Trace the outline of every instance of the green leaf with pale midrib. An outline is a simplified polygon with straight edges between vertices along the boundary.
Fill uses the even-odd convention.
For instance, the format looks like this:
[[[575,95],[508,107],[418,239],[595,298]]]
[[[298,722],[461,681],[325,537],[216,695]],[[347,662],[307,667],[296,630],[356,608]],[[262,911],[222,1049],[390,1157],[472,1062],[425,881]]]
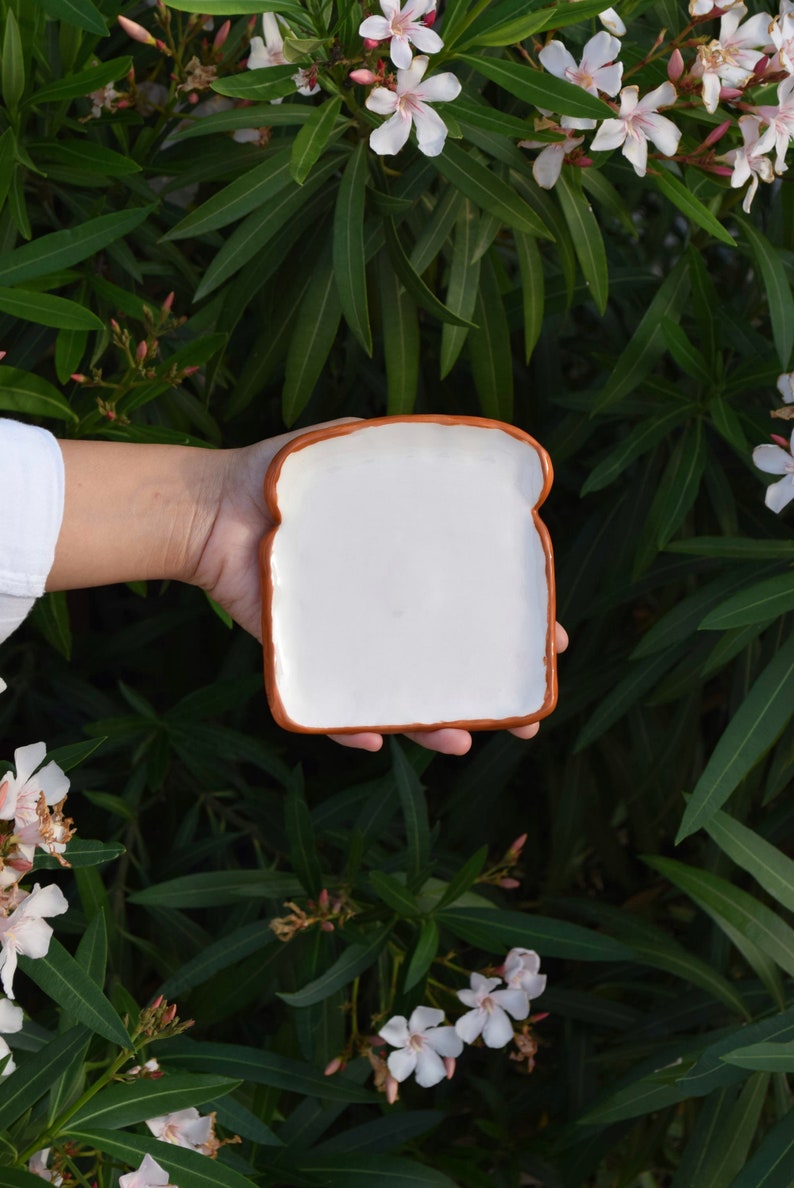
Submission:
[[[69,1119],[67,1130],[81,1129],[88,1125],[119,1129],[142,1122],[149,1118],[190,1107],[196,1107],[216,1097],[222,1097],[239,1086],[241,1081],[223,1077],[180,1073],[172,1073],[157,1079],[144,1078],[128,1083],[111,1085],[102,1090]]]
[[[794,609],[794,571],[750,586],[723,602],[706,616],[700,624],[700,630],[721,630],[744,626],[776,617]]]

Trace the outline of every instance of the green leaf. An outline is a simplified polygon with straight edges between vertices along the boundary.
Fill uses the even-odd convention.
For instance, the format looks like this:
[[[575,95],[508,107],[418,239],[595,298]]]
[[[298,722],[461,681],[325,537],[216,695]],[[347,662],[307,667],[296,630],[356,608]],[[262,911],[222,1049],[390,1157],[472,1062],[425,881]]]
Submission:
[[[740,224],[748,242],[765,287],[774,342],[783,371],[788,368],[794,341],[794,299],[778,249],[772,245],[750,221],[740,218]]]
[[[19,1060],[17,1073],[0,1082],[0,1114],[4,1127],[8,1127],[27,1110],[48,1093],[54,1081],[68,1066],[71,1061],[82,1054],[87,1038],[87,1033],[83,1027],[76,1027],[50,1041],[34,1055]]]
[[[785,908],[794,912],[794,861],[747,826],[720,811],[715,813],[705,825],[706,831],[716,844],[739,866],[753,876],[755,880]]]
[[[474,246],[476,234],[476,209],[469,200],[464,200],[456,218],[455,233],[446,294],[447,308],[469,322],[474,314],[479,285],[480,259],[474,260]],[[454,366],[468,334],[468,328],[446,324],[442,328],[440,359],[440,378],[444,378]]]
[[[158,1079],[140,1079],[130,1083],[110,1085],[99,1092],[69,1119],[67,1131],[80,1130],[87,1126],[97,1126],[114,1130],[137,1124],[153,1117],[190,1107],[196,1107],[217,1097],[223,1097],[239,1086],[240,1081],[223,1077],[182,1073],[169,1073]]]
[[[91,0],[37,0],[38,4],[52,17],[66,22],[88,32],[103,36],[108,36],[108,28],[100,12]]]
[[[593,118],[600,120],[613,117],[614,113],[606,103],[572,83],[548,73],[528,69],[526,64],[508,61],[504,59],[482,55],[460,54],[458,58],[476,72],[501,86],[504,90],[532,106],[550,109],[557,114]]]
[[[679,209],[689,220],[708,232],[720,241],[731,246],[736,246],[736,241],[712,213],[688,188],[685,184],[666,169],[661,168],[657,171],[649,174],[653,181],[664,197]]]
[[[733,886],[724,879],[709,872],[688,866],[675,860],[656,857],[644,857],[645,862],[689,896],[723,928],[725,923],[756,946],[790,976],[794,976],[794,930],[770,909],[746,892]]]
[[[645,417],[635,427],[591,472],[582,487],[580,494],[584,496],[602,489],[610,484],[637,458],[641,456],[670,435],[671,430],[690,418],[696,406],[683,404],[672,406],[656,417]]]
[[[432,159],[432,164],[441,175],[482,209],[492,212],[511,228],[545,239],[553,238],[541,220],[527,203],[517,195],[513,188],[499,177],[473,155],[447,140],[443,153]]]
[[[246,1045],[197,1042],[181,1038],[162,1044],[162,1062],[183,1067],[194,1067],[203,1074],[215,1073],[288,1092],[329,1101],[373,1104],[379,1100],[372,1091],[361,1087],[341,1074],[326,1077],[310,1065],[280,1055],[274,1052],[259,1050]]]
[[[101,63],[75,74],[66,76],[44,86],[29,96],[28,102],[34,105],[44,103],[84,97],[101,88],[126,76],[132,66],[132,57],[125,56]]]
[[[528,364],[541,333],[545,309],[545,283],[542,259],[535,237],[520,231],[514,231],[513,235],[519,266],[521,281],[525,362]]]
[[[453,905],[474,883],[481,872],[487,859],[487,846],[482,846],[477,852],[468,859],[457,873],[451,878],[436,905],[438,910]]]
[[[723,630],[768,621],[794,609],[794,573],[790,572],[755,584],[730,597],[704,618],[700,624],[700,630]]]
[[[725,1127],[721,1134],[715,1135],[699,1170],[699,1185],[707,1185],[711,1188],[727,1188],[744,1165],[752,1142],[757,1132],[761,1113],[769,1088],[769,1076],[762,1073],[748,1078],[736,1102],[724,1121]]]
[[[194,908],[238,904],[241,898],[256,896],[282,901],[300,895],[302,890],[299,880],[291,874],[267,870],[223,870],[205,872],[180,877],[148,887],[127,897],[129,902],[149,906],[177,908]]]
[[[341,108],[341,96],[326,100],[312,110],[311,118],[301,128],[292,144],[290,167],[291,176],[296,183],[303,184],[328,143]],[[364,166],[366,172],[366,160]]]
[[[211,15],[234,16],[241,14],[260,14],[266,11],[273,11],[286,15],[297,15],[305,19],[306,13],[302,5],[296,0],[234,0],[169,0],[168,6],[179,11]]]
[[[377,896],[403,918],[412,918],[419,915],[419,909],[415,897],[408,889],[405,884],[394,876],[378,870],[372,870],[369,876],[370,882]]]
[[[107,739],[100,737],[77,743],[69,744],[52,750],[47,753],[47,760],[56,762],[64,772],[68,772],[83,762],[101,746]]]
[[[69,610],[65,591],[52,591],[37,600],[31,612],[29,620],[43,636],[51,646],[68,660],[71,658],[72,638]],[[2,406],[2,389],[0,385],[0,406]]]
[[[11,412],[17,412],[32,416],[39,416],[77,423],[78,417],[58,390],[45,379],[16,368],[0,365],[0,409]]]
[[[329,246],[316,264],[310,288],[298,311],[287,353],[284,384],[282,392],[282,415],[286,425],[291,426],[300,415],[308,402],[319,378],[326,367],[329,354],[334,343],[342,313]]]
[[[643,660],[634,661],[629,664],[627,674],[598,704],[575,741],[574,753],[581,751],[599,737],[657,684],[662,675],[667,671],[681,658],[682,650],[680,646],[653,655]]]
[[[664,318],[662,324],[662,330],[666,348],[676,363],[685,373],[708,387],[712,385],[714,381],[713,369],[710,368],[702,354],[696,348],[680,325],[668,318]]]
[[[78,330],[103,329],[103,323],[94,313],[75,302],[53,295],[0,287],[0,311],[21,319],[42,325],[61,329]]]
[[[790,635],[753,685],[716,745],[686,807],[675,843],[681,841],[706,823],[725,802],[740,782],[770,748],[784,728],[794,712],[791,695],[792,682],[794,678],[794,635]]]
[[[789,1111],[765,1136],[756,1150],[732,1183],[731,1188],[790,1188],[792,1161],[794,1161],[794,1111]]]
[[[289,145],[268,154],[267,160],[237,178],[191,212],[162,237],[163,241],[168,241],[197,236],[221,228],[268,203],[286,188],[291,187],[290,163],[291,147]]]
[[[0,211],[3,208],[13,179],[16,156],[16,141],[13,129],[8,127],[0,137]]]
[[[66,384],[77,370],[80,365],[88,343],[88,332],[83,330],[76,331],[70,330],[61,330],[56,339],[55,350],[55,365],[58,381],[62,384]]]
[[[78,837],[69,842],[66,847],[63,857],[71,867],[78,868],[92,867],[114,860],[126,852],[124,846],[118,843],[109,843],[99,840],[83,839]],[[55,857],[43,853],[37,854],[34,865],[35,869],[47,869],[56,870],[61,868],[60,864]]]
[[[410,764],[396,738],[391,738],[392,766],[405,824],[407,861],[406,866],[408,886],[418,886],[426,876],[430,856],[430,832],[425,795],[420,781],[414,769]]]
[[[5,30],[2,51],[2,76],[0,83],[5,106],[12,112],[16,111],[25,89],[25,61],[19,27],[13,9],[7,9],[5,16]]]
[[[659,551],[675,533],[697,497],[707,457],[703,421],[696,417],[686,425],[666,465],[650,508],[637,552],[634,569],[635,577],[645,571]]]
[[[387,415],[405,415],[413,412],[418,389],[420,356],[420,331],[416,304],[397,276],[386,251],[381,251],[378,260],[378,276],[383,316],[383,346],[387,385]],[[449,328],[445,323],[444,332]]]
[[[302,188],[292,182],[264,207],[253,212],[232,233],[207,268],[194,296],[194,301],[199,301],[213,291],[223,282],[262,253],[262,249],[299,215],[302,209],[321,188],[325,182],[339,167],[335,160],[321,164]]]
[[[318,1176],[325,1188],[372,1188],[376,1183],[379,1188],[454,1188],[455,1182],[440,1171],[406,1158],[379,1154],[346,1154],[332,1155],[310,1153],[302,1156],[295,1164],[297,1170],[312,1176]]]
[[[151,1155],[157,1162],[181,1188],[254,1188],[254,1182],[225,1163],[213,1160],[196,1151],[182,1148],[170,1143],[157,1141],[151,1135],[143,1136],[124,1133],[109,1129],[82,1128],[73,1130],[70,1135],[75,1140],[124,1162],[133,1167],[138,1167],[146,1154]]]
[[[744,1069],[783,1073],[794,1072],[794,1041],[786,1043],[771,1043],[765,1042],[748,1045],[734,1049],[722,1056],[723,1060],[730,1065]]]
[[[20,966],[31,980],[72,1017],[98,1034],[123,1048],[131,1047],[129,1035],[117,1013],[108,1000],[80,965],[56,939],[52,937],[46,956],[34,959],[24,956],[19,957]]]
[[[579,170],[563,169],[560,174],[557,190],[562,210],[570,232],[585,282],[600,315],[605,312],[608,300],[608,272],[605,248],[599,224],[582,189],[582,181]]]
[[[298,102],[275,107],[271,106],[259,110],[259,114],[253,113],[250,107],[238,108],[198,117],[187,111],[180,113],[188,123],[173,133],[174,141],[179,142],[222,132],[262,125],[270,127],[276,126],[303,125],[311,119],[314,107]]]
[[[507,423],[513,419],[513,369],[509,327],[494,265],[489,256],[482,259],[475,315],[478,326],[469,333],[468,347],[474,383],[483,415]]]
[[[104,911],[99,910],[90,921],[79,941],[75,956],[78,963],[92,981],[101,989],[104,984],[106,972],[108,951],[108,940],[106,920]]]
[[[293,779],[285,804],[285,828],[290,848],[290,863],[307,894],[316,898],[324,885],[324,877],[317,855],[317,844],[308,807],[303,792],[302,781],[299,770]]]
[[[254,953],[258,952],[275,941],[275,935],[262,920],[234,929],[200,950],[194,957],[179,967],[177,971],[160,985],[158,992],[171,1001],[197,986],[201,985],[219,971],[229,968]]]
[[[366,943],[355,943],[349,946],[335,962],[318,978],[309,983],[300,990],[292,993],[279,993],[278,997],[294,1008],[303,1008],[323,1001],[336,991],[348,985],[375,962],[389,939],[390,928],[376,930]]]
[[[15,284],[45,275],[80,262],[118,240],[145,221],[154,206],[133,208],[98,217],[70,229],[47,234],[4,255],[0,263],[0,281],[7,285]]]
[[[437,913],[436,919],[455,935],[489,953],[502,954],[509,948],[518,946],[532,948],[546,956],[588,961],[624,961],[632,958],[632,950],[613,938],[568,922],[535,915],[489,908],[447,908]]]
[[[694,537],[689,539],[670,542],[665,547],[665,551],[699,556],[750,561],[780,559],[794,562],[794,540],[757,540],[734,537]]]
[[[429,918],[421,922],[418,939],[407,967],[405,975],[404,989],[406,993],[412,989],[422,981],[430,968],[437,954],[439,945],[439,929],[434,919]]]
[[[674,321],[684,307],[689,289],[687,258],[681,258],[658,289],[629,342],[611,370],[609,378],[598,395],[594,411],[599,412],[620,402],[635,389],[660,359],[665,349],[662,327],[662,318],[669,317]]]
[[[370,327],[367,293],[366,260],[364,241],[364,219],[368,170],[368,145],[361,140],[347,162],[340,184],[334,211],[332,248],[333,268],[343,315],[348,325],[366,353],[372,355],[372,337]],[[388,333],[383,334],[388,342]]]
[[[248,71],[243,75],[238,75],[217,80],[212,85],[212,89],[221,95],[252,100],[271,100],[285,97],[295,94],[296,86],[294,81],[295,69],[294,65],[287,64],[267,67]]]
[[[457,326],[465,326],[470,329],[474,325],[454,313],[436,296],[413,267],[400,242],[396,228],[392,219],[385,219],[384,224],[386,243],[394,270],[405,287],[421,307],[441,320]]]

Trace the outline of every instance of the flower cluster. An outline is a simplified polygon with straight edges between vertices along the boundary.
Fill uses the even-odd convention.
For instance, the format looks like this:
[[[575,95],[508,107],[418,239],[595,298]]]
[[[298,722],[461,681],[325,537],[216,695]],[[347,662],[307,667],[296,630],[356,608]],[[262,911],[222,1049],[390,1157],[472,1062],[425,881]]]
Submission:
[[[766,506],[778,514],[794,499],[794,431],[789,440],[778,434],[771,434],[773,444],[763,444],[756,447],[753,452],[752,459],[756,467],[768,474],[783,476],[766,488],[765,497]],[[780,374],[777,380],[777,389],[783,401],[783,408],[773,409],[770,416],[789,421],[794,419],[794,372]]]
[[[430,1087],[454,1075],[456,1058],[462,1053],[465,1044],[474,1044],[479,1038],[488,1048],[502,1048],[515,1038],[512,1020],[521,1022],[529,1018],[531,1000],[541,995],[546,987],[546,976],[539,973],[540,959],[535,951],[519,947],[510,950],[500,971],[501,976],[488,977],[476,972],[470,974],[470,988],[457,990],[457,998],[470,1009],[452,1025],[441,1026],[445,1013],[436,1007],[418,1006],[409,1017],[394,1016],[379,1030],[378,1036],[393,1048],[383,1068],[376,1067],[376,1085],[384,1090],[390,1102],[396,1100],[398,1085],[413,1074],[419,1086]]]

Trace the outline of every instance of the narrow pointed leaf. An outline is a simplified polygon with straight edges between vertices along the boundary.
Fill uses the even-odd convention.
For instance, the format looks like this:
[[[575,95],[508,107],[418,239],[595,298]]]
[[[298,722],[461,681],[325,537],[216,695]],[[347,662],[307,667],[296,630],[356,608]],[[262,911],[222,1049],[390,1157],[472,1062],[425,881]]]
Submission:
[[[341,108],[341,96],[325,101],[313,109],[311,119],[302,126],[293,143],[291,152],[290,171],[294,180],[300,185],[304,182],[324,150],[334,130],[334,126]]]
[[[525,363],[529,362],[541,333],[545,309],[545,282],[542,259],[535,237],[520,231],[513,231],[521,279]]]
[[[683,654],[681,646],[665,650],[642,660],[632,662],[625,677],[602,699],[577,737],[574,747],[574,753],[581,751],[599,737],[657,684],[662,675],[670,669]]]
[[[609,936],[565,921],[512,911],[505,911],[489,908],[459,908],[449,907],[437,913],[438,922],[449,929],[453,934],[490,953],[503,955],[509,948],[517,946],[532,948],[545,955],[578,960],[607,961],[620,961],[631,959],[632,949]]]
[[[676,840],[679,842],[705,824],[724,803],[740,782],[771,747],[794,713],[791,691],[794,686],[794,635],[790,635],[753,685],[716,745],[687,805]]]
[[[72,1131],[71,1136],[75,1140],[120,1160],[132,1168],[137,1168],[147,1153],[169,1174],[169,1182],[191,1188],[253,1188],[254,1182],[226,1164],[208,1158],[199,1152],[156,1140],[151,1135],[145,1136],[130,1134],[111,1129],[86,1127]]]
[[[584,279],[599,313],[604,314],[608,300],[608,274],[606,254],[599,224],[583,191],[579,171],[562,169],[558,183],[557,190],[562,210],[570,231]]]
[[[766,293],[774,343],[783,371],[788,368],[794,343],[794,298],[779,252],[749,220],[741,219],[741,226],[761,275]]]
[[[405,415],[413,412],[418,390],[420,355],[420,330],[416,303],[395,272],[388,254],[384,250],[377,261],[383,323],[383,346],[387,386],[387,415]],[[445,323],[444,332],[449,328]]]
[[[317,855],[317,844],[307,803],[303,794],[302,783],[298,772],[287,795],[285,806],[285,827],[290,847],[290,863],[307,894],[316,898],[324,885],[323,873]]]
[[[425,794],[418,776],[408,761],[399,743],[392,738],[391,747],[393,768],[405,826],[407,849],[407,860],[406,867],[409,885],[415,884],[425,877],[430,857],[430,832]]]
[[[30,95],[27,102],[36,105],[46,102],[54,102],[83,97],[101,88],[126,76],[132,64],[132,57],[125,56],[104,62],[72,75],[68,75],[44,86]]]
[[[763,1042],[739,1047],[723,1055],[722,1059],[727,1063],[740,1068],[782,1073],[794,1072],[794,1042],[782,1043],[773,1043]]]
[[[689,220],[708,232],[720,241],[735,248],[736,242],[733,237],[712,213],[687,187],[684,183],[664,168],[649,175],[664,197],[679,209]]]
[[[411,918],[417,916],[419,912],[415,897],[407,888],[404,883],[399,881],[395,876],[374,869],[369,876],[370,882],[378,897],[402,917]]]
[[[232,76],[216,80],[212,85],[212,89],[221,95],[254,100],[270,100],[295,95],[296,87],[294,77],[297,68],[293,65],[275,65],[268,67],[250,70],[241,75]],[[235,11],[240,12],[239,6]]]
[[[298,312],[288,350],[282,399],[282,414],[286,424],[290,427],[300,415],[310,398],[317,382],[327,363],[327,359],[334,342],[342,313],[330,251],[317,263],[311,287]]]
[[[671,431],[690,417],[696,406],[683,404],[669,408],[659,416],[644,418],[620,443],[617,447],[590,472],[581,489],[581,496],[598,491],[609,485],[635,460],[651,449],[660,442],[668,438]]]
[[[338,294],[345,320],[366,353],[372,355],[372,340],[369,317],[364,239],[364,218],[368,172],[367,143],[361,140],[347,162],[340,184],[334,214],[332,249],[333,267]]]
[[[706,831],[716,844],[739,866],[752,875],[755,880],[787,910],[794,912],[794,861],[780,850],[747,826],[720,811],[715,813],[705,825]]]
[[[405,287],[421,307],[444,322],[471,329],[474,324],[452,312],[432,291],[414,269],[400,242],[393,220],[389,219],[384,222],[387,246],[394,270]]]
[[[69,1119],[68,1130],[82,1130],[87,1126],[119,1129],[139,1123],[156,1116],[191,1107],[197,1107],[216,1097],[221,1097],[233,1091],[240,1084],[239,1080],[216,1076],[173,1073],[158,1079],[141,1079],[127,1083],[111,1085],[96,1095]]]
[[[513,407],[513,369],[509,327],[495,269],[489,256],[482,260],[475,312],[478,326],[469,333],[468,348],[474,382],[483,414],[494,419],[507,422],[512,421]]]
[[[790,976],[794,976],[794,930],[769,908],[746,892],[733,886],[726,880],[709,872],[692,867],[671,859],[652,857],[645,857],[646,862],[696,902],[722,927],[723,921],[746,937]]]
[[[62,20],[86,31],[101,36],[108,36],[108,30],[107,25],[96,5],[90,0],[37,0],[41,7],[53,18]]]
[[[480,261],[472,259],[476,229],[476,210],[470,200],[464,200],[455,223],[455,234],[446,295],[447,307],[464,319],[471,320],[474,314],[479,285]],[[454,327],[446,323],[442,329],[440,357],[440,375],[442,379],[450,372],[458,357],[468,334],[467,327]]]
[[[557,114],[592,118],[600,120],[614,117],[614,112],[604,101],[590,94],[574,84],[545,72],[528,69],[524,63],[511,62],[501,58],[476,55],[461,54],[459,59],[483,76],[496,83],[509,93],[534,107],[550,109]]]
[[[725,630],[773,619],[794,609],[794,571],[753,585],[727,599],[706,616],[700,624],[700,630]]]
[[[439,933],[438,926],[433,918],[422,920],[417,941],[406,970],[404,986],[406,993],[420,983],[426,975],[432,964],[437,954],[439,946]]]
[[[290,157],[291,149],[289,145],[268,155],[267,160],[236,179],[190,213],[162,237],[164,241],[174,240],[200,235],[212,230],[221,228],[269,202],[290,184]]]
[[[100,1035],[123,1048],[130,1046],[130,1038],[119,1016],[109,1001],[80,965],[56,939],[52,938],[46,956],[34,959],[20,956],[19,961],[20,967],[49,997],[66,1011],[68,1015]]]
[[[195,987],[203,984],[219,971],[227,969],[254,953],[258,952],[276,940],[275,935],[264,921],[257,921],[233,930],[202,949],[159,986],[159,992],[170,1002]]]
[[[0,1082],[0,1115],[4,1127],[8,1127],[27,1110],[48,1093],[55,1080],[69,1066],[70,1062],[83,1052],[88,1035],[84,1027],[75,1027],[49,1042],[35,1054],[18,1062],[17,1073]]]
[[[76,302],[50,294],[0,287],[0,311],[30,322],[59,329],[78,330],[103,329],[103,323],[95,314]]]
[[[345,987],[374,963],[389,939],[390,929],[376,931],[368,941],[351,944],[334,963],[321,976],[294,993],[280,993],[279,997],[293,1008],[307,1007],[323,1001],[337,990]]]
[[[0,284],[13,285],[54,272],[80,262],[118,240],[144,222],[154,207],[149,205],[101,216],[70,229],[43,235],[31,242],[6,253],[0,263]]]
[[[792,1163],[794,1163],[794,1111],[789,1111],[765,1136],[756,1150],[734,1180],[730,1188],[790,1188]]]
[[[525,201],[517,195],[514,189],[472,155],[448,140],[441,155],[432,159],[432,163],[439,173],[483,210],[487,210],[496,215],[511,228],[546,239],[553,238],[542,221]]]
[[[29,415],[53,418],[63,421],[77,422],[79,418],[58,390],[44,378],[13,367],[0,366],[0,409]]]

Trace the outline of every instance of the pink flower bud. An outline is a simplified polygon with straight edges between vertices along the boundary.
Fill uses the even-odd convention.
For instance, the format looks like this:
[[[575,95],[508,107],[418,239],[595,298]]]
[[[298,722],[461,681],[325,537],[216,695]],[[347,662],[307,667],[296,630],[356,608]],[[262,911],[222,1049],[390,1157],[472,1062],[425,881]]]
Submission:
[[[499,886],[505,889],[516,889],[521,885],[519,880],[511,877],[507,877],[500,879]]]
[[[162,1021],[163,1026],[170,1024],[176,1016],[177,1011],[177,1007],[176,1003],[173,1003],[163,1012]]]
[[[435,8],[424,15],[423,22],[426,27],[431,27],[435,22],[437,16],[437,12]]]
[[[200,370],[200,365],[190,365],[184,369],[182,373],[184,377],[194,374]]]
[[[321,925],[321,930],[325,932],[332,932],[335,930],[334,925],[330,920],[324,920]]]
[[[155,1010],[159,1008],[162,1004],[164,1000],[162,994],[159,994],[152,1003],[150,1007],[151,1010]]]
[[[733,122],[730,120],[726,120],[710,132],[703,142],[702,147],[707,148],[712,146],[717,143],[731,126]]]
[[[320,893],[319,898],[319,906],[321,910],[327,910],[329,903],[329,895],[327,889],[323,888]]]
[[[199,101],[199,97],[198,93],[194,92],[188,96],[188,102],[193,105],[197,104]]]
[[[755,64],[749,85],[762,80],[766,73],[770,64],[770,58],[767,56],[762,56]]]
[[[520,854],[527,840],[528,835],[525,831],[515,839],[510,846],[508,852],[517,856]]]
[[[789,443],[786,438],[780,435],[776,434],[771,434],[770,436],[772,441],[779,445],[788,450],[789,448]]]
[[[162,304],[161,308],[163,312],[170,312],[173,306],[175,296],[175,292],[171,291],[164,300]]]
[[[87,378],[84,374],[78,373],[73,373],[70,377],[72,381],[78,383],[82,383],[86,382]]]
[[[157,44],[155,38],[142,26],[136,22],[124,16],[118,16],[117,21],[125,33],[132,39],[143,44],[154,46]]]
[[[135,355],[136,359],[139,363],[144,361],[148,352],[148,347],[145,340],[141,340],[136,349]]]
[[[669,60],[667,67],[667,74],[670,81],[675,83],[679,80],[683,73],[684,67],[684,60],[680,50],[676,47]]]
[[[111,318],[110,321],[110,325],[112,329],[116,334],[120,334],[121,331],[119,323],[115,319]]]
[[[363,42],[365,49],[371,50],[377,47],[380,43],[379,39],[365,38]]]
[[[742,90],[734,87],[721,87],[719,94],[720,101],[739,99],[742,95]]]
[[[231,26],[231,22],[228,18],[220,27],[215,36],[213,43],[213,50],[217,52],[221,49],[228,37]]]
[[[446,1079],[451,1080],[454,1074],[456,1067],[456,1059],[453,1057],[444,1057],[443,1060],[446,1070]]]
[[[335,1057],[327,1064],[324,1070],[324,1076],[331,1076],[343,1069],[344,1063],[340,1057]]]
[[[156,39],[154,44],[158,50],[162,53],[170,55],[171,52],[165,43],[160,39]]]
[[[377,81],[377,75],[371,70],[362,68],[350,72],[349,77],[352,81],[361,85],[371,85]]]
[[[540,1012],[531,1016],[529,1022],[534,1024],[542,1021],[549,1017],[550,1012]]]
[[[399,1094],[399,1084],[395,1078],[390,1074],[387,1074],[385,1085],[385,1094],[389,1104],[393,1104],[397,1101]]]
[[[1,360],[6,357],[7,352],[4,350],[0,352],[0,360]]]
[[[568,164],[581,168],[587,168],[593,165],[593,160],[586,156],[578,156],[580,157],[566,158]]]

